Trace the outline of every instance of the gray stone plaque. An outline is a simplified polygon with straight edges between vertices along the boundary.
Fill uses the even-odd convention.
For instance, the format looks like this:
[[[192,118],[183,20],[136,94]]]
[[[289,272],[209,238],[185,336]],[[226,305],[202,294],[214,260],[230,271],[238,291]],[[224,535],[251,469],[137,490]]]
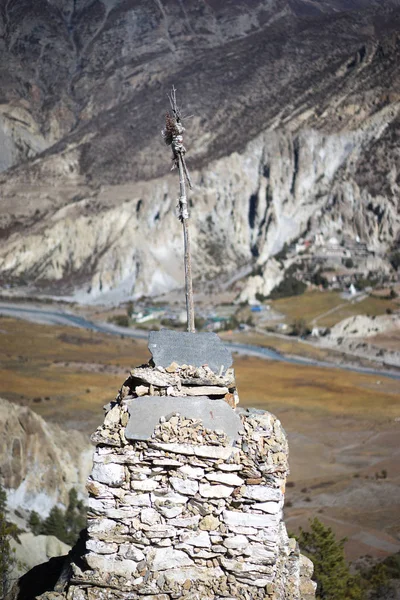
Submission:
[[[129,420],[125,430],[125,436],[127,440],[149,440],[161,417],[165,417],[176,412],[187,418],[201,419],[205,428],[213,430],[222,430],[228,437],[231,443],[235,442],[242,427],[240,418],[230,406],[223,400],[212,400],[207,397],[179,397],[157,396],[145,396],[126,401],[129,414]]]
[[[214,332],[203,332],[197,333],[179,332],[168,330],[163,330],[159,331],[151,331],[149,335],[149,348],[156,366],[168,367],[173,361],[180,365],[184,364],[196,367],[200,367],[207,364],[213,372],[218,374],[222,368],[224,373],[232,364],[232,357],[230,352],[223,343],[221,339]]]

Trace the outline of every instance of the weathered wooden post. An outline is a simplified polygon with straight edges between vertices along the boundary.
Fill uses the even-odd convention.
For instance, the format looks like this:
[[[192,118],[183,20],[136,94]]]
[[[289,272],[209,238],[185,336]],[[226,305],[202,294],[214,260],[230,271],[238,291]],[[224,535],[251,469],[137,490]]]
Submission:
[[[195,332],[193,292],[189,228],[188,223],[189,216],[186,192],[186,180],[191,190],[192,185],[189,173],[186,164],[184,156],[186,151],[183,145],[183,133],[185,129],[182,122],[182,117],[176,101],[176,89],[173,87],[169,96],[173,116],[169,113],[166,114],[166,126],[162,133],[165,141],[167,145],[171,145],[173,154],[173,168],[178,168],[180,192],[178,207],[179,211],[179,218],[183,226],[184,242],[185,291],[186,298],[187,318],[187,328],[188,332]]]

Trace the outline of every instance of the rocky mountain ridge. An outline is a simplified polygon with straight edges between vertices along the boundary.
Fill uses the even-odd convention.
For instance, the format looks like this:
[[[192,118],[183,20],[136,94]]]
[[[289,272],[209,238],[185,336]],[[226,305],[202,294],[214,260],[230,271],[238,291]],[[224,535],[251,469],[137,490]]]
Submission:
[[[196,186],[191,198],[195,277],[199,283],[241,270],[248,273],[258,265],[263,275],[257,289],[265,294],[283,275],[268,272],[268,260],[287,243],[304,234],[359,236],[375,254],[374,269],[389,269],[385,254],[399,236],[398,187],[399,153],[395,143],[399,124],[399,44],[400,4],[397,0],[381,2],[281,2],[265,1],[217,3],[189,2],[126,3],[115,0],[62,4],[51,2],[47,13],[38,2],[33,13],[21,1],[1,10],[5,54],[11,61],[3,73],[3,126],[1,232],[0,270],[3,283],[71,296],[82,301],[158,294],[180,286],[183,280],[180,225],[175,216],[177,176],[169,173],[169,155],[160,137],[169,86],[175,82],[185,111],[195,116],[187,121],[188,163]],[[17,22],[18,6],[27,9],[21,22]]]
[[[81,432],[69,430],[68,432],[53,424],[49,424],[27,407],[23,407],[0,398],[0,472],[3,486],[7,491],[8,508],[12,511],[18,510],[20,515],[25,511],[25,517],[33,509],[45,518],[54,505],[61,503],[67,505],[69,490],[74,487],[84,494],[86,479],[91,466],[92,452],[89,442]]]

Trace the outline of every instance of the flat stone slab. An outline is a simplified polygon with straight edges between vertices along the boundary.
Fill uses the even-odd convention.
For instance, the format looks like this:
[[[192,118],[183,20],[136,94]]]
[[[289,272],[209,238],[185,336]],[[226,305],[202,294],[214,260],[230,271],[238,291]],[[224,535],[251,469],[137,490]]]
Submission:
[[[157,396],[146,396],[133,399],[126,402],[129,414],[129,420],[125,430],[125,436],[127,440],[149,440],[161,417],[165,417],[176,412],[187,418],[201,419],[205,428],[212,430],[222,430],[228,437],[232,444],[237,438],[238,432],[243,428],[240,418],[224,400],[212,400],[207,397],[179,397]]]
[[[182,332],[178,332],[170,330],[161,330],[159,331],[151,331],[149,335],[149,342],[148,347],[152,355],[155,365],[167,368],[173,361],[180,365],[191,365],[195,367],[200,367],[207,364],[214,373],[225,372],[232,364],[232,355],[215,332],[202,332],[198,333]]]

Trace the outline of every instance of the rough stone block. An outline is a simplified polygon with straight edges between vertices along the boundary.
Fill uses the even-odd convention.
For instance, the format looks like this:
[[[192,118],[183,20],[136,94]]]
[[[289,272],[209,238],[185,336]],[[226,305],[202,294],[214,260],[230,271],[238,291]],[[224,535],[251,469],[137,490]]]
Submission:
[[[242,426],[239,416],[222,400],[211,400],[207,397],[183,397],[150,396],[132,399],[127,404],[130,417],[125,430],[125,436],[127,440],[149,440],[161,417],[177,412],[187,418],[201,419],[205,428],[213,430],[221,430],[225,432],[231,443],[235,441]]]
[[[224,510],[222,514],[224,523],[229,526],[238,526],[260,528],[269,528],[274,529],[277,527],[278,523],[276,516],[267,514],[256,514],[240,512],[236,512],[228,510]]]
[[[149,335],[149,348],[156,366],[168,367],[173,361],[180,365],[191,365],[195,367],[200,367],[207,364],[213,372],[219,373],[221,369],[225,372],[232,364],[232,357],[230,352],[225,346],[222,341],[215,333],[209,332],[194,333],[165,330],[159,331],[151,331]]]
[[[125,480],[125,470],[123,465],[113,463],[105,464],[96,463],[93,468],[91,476],[93,480],[98,482],[103,483],[111,487],[116,487],[122,485]]]
[[[179,569],[182,567],[193,565],[193,561],[185,552],[168,548],[158,548],[154,550],[150,556],[150,571],[160,571],[168,569]]]

